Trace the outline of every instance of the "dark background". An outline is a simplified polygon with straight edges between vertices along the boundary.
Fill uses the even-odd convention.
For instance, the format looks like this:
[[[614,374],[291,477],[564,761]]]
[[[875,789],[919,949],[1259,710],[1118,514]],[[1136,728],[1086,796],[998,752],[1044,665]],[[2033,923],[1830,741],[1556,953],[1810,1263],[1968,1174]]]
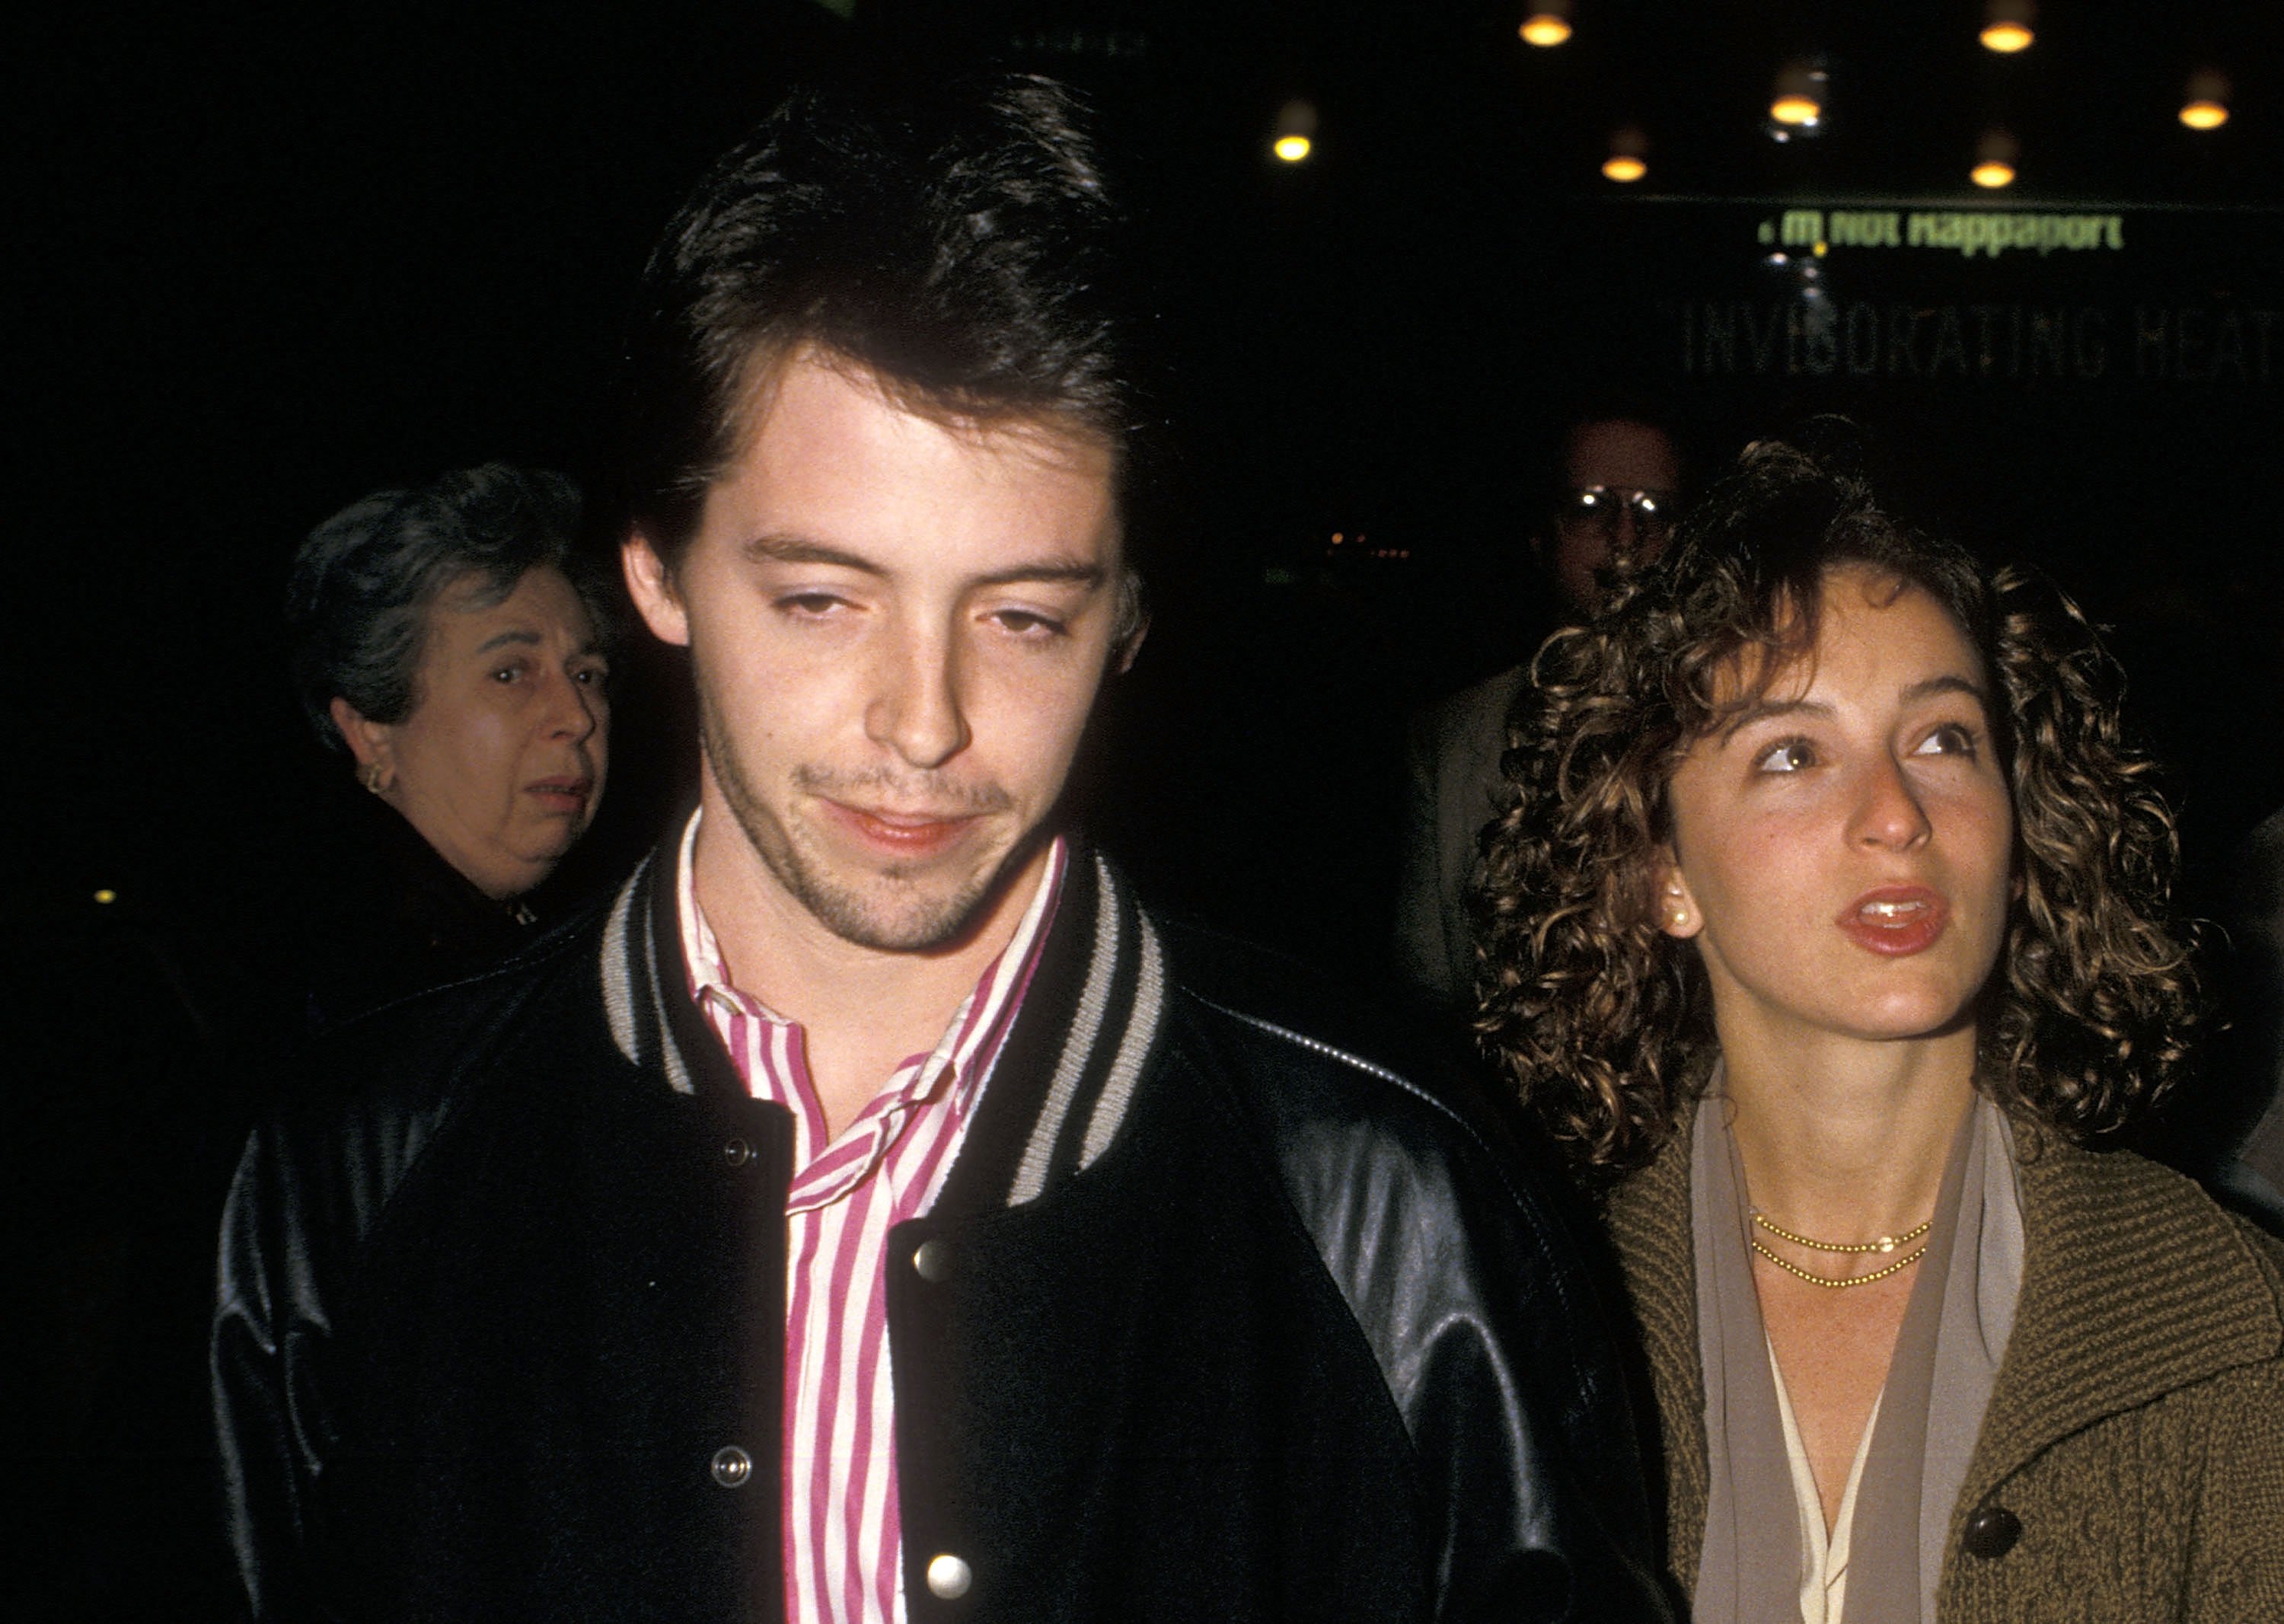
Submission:
[[[1153,583],[1158,619],[1140,666],[1113,696],[1089,785],[1095,822],[1161,898],[1355,973],[1378,972],[1388,933],[1400,722],[1407,709],[1521,657],[1537,619],[1520,493],[1569,402],[1615,386],[1672,411],[1701,470],[1808,411],[1842,410],[1871,430],[1901,498],[1990,553],[2041,564],[2108,624],[2133,677],[2133,717],[2174,775],[2194,895],[2212,907],[2228,847],[2284,798],[2278,434],[2284,328],[2232,367],[2211,336],[2284,308],[2284,33],[2272,5],[2180,3],[2129,26],[2057,4],[2020,59],[1980,50],[1978,4],[1577,3],[1577,37],[1552,52],[1522,46],[1512,3],[860,0],[846,19],[807,0],[620,5],[564,4],[184,8],[172,17],[94,10],[12,25],[8,349],[20,422],[5,619],[9,861],[0,913],[12,1065],[1,1125],[18,1257],[9,1451],[42,1503],[6,1581],[57,1616],[198,1612],[219,1594],[204,1544],[196,1333],[215,1201],[262,1084],[257,1049],[289,976],[275,921],[295,903],[292,847],[328,775],[286,691],[277,619],[286,559],[312,524],[363,492],[497,457],[591,474],[607,456],[612,357],[632,275],[684,186],[799,76],[925,74],[988,59],[1060,74],[1090,90],[1135,219],[1130,254],[1154,296],[1175,462]],[[1771,264],[1760,223],[1849,204],[2118,214],[2121,250],[1988,258],[1844,247]],[[629,853],[685,780],[669,668],[637,657],[623,691],[602,852]],[[1854,307],[1967,323],[1967,352],[1862,371],[1774,332],[1813,330],[1820,301],[1843,339]],[[1975,321],[2096,310],[2102,363],[2054,377],[1976,347]],[[1772,140],[1764,111],[1778,68],[1807,55],[1830,73],[1826,127],[1813,139]],[[2233,121],[2196,136],[2173,119],[2187,73],[2209,62],[2233,78]],[[1966,183],[1979,135],[1998,124],[2022,144],[2021,180],[2000,195]],[[1299,96],[1321,114],[1316,152],[1298,167],[1267,156],[1278,108]],[[1616,127],[1648,133],[1650,176],[1621,189],[1596,173]],[[1707,366],[1706,307],[1764,334],[1762,355]]]

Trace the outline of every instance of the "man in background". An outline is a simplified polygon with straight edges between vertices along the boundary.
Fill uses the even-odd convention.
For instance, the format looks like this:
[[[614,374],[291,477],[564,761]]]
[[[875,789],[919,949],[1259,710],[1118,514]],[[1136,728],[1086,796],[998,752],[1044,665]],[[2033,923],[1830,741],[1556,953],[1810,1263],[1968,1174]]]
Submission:
[[[1411,992],[1435,1008],[1465,1011],[1473,1003],[1474,954],[1467,897],[1477,863],[1477,835],[1491,816],[1509,710],[1528,677],[1528,663],[1505,669],[1415,717],[1407,744],[1407,793],[1396,939],[1398,973]],[[1574,416],[1563,434],[1558,476],[1537,494],[1529,544],[1555,625],[1576,623],[1592,615],[1609,573],[1653,564],[1664,550],[1677,511],[1683,472],[1672,433],[1647,414],[1613,406]]]

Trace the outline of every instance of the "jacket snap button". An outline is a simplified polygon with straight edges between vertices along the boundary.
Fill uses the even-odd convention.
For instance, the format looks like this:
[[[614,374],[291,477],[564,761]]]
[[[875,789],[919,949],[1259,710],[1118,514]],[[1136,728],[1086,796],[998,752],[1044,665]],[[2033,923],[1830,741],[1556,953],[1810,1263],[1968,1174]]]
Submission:
[[[754,1153],[749,1143],[740,1137],[732,1137],[723,1146],[723,1153],[725,1163],[731,1167],[745,1167],[753,1158]]]
[[[969,1565],[958,1556],[946,1553],[933,1557],[927,1568],[927,1582],[931,1592],[940,1599],[951,1600],[966,1596],[972,1585],[973,1576]]]
[[[951,1253],[946,1243],[940,1239],[931,1239],[922,1243],[914,1252],[912,1261],[913,1268],[921,1279],[931,1284],[940,1284],[948,1279],[951,1272]]]
[[[2023,1531],[2019,1517],[2002,1506],[1986,1506],[1973,1513],[1966,1527],[1962,1546],[1970,1554],[1986,1560],[2003,1557],[2014,1547]]]
[[[753,1467],[752,1457],[741,1448],[732,1445],[719,1449],[713,1456],[710,1464],[711,1475],[717,1485],[728,1488],[740,1487],[750,1478]]]

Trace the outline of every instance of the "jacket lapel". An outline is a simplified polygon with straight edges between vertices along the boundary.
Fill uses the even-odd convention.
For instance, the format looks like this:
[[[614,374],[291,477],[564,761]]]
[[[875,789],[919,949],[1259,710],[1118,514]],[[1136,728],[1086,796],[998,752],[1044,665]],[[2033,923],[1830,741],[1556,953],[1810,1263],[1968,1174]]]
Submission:
[[[967,1136],[933,1211],[939,1217],[972,1216],[1033,1200],[1099,1157],[1124,1120],[1132,1093],[1164,1025],[1169,988],[1156,931],[1115,870],[1098,854],[1074,839],[1062,896],[1014,1026],[998,1056]]]
[[[1682,1123],[1654,1160],[1610,1195],[1609,1223],[1651,1368],[1667,1478],[1668,1552],[1673,1573],[1693,1593],[1701,1550],[1709,1486],[1702,1364],[1700,1347],[1687,1172],[1690,1163],[1690,1113],[1685,1112]]]
[[[1157,931],[1109,863],[1074,838],[1061,897],[1027,993],[935,1210],[942,1216],[972,1215],[1031,1200],[1099,1157],[1123,1120],[1131,1095],[1164,1027],[1169,987]],[[669,837],[622,887],[604,930],[600,964],[606,1011],[614,1042],[626,1059],[683,1093],[721,1100],[746,1097],[731,1060],[688,995],[675,890],[677,839]]]
[[[2023,1286],[2014,1326],[1954,1519],[1981,1504],[2004,1480],[2054,1442],[2089,1425],[2231,1368],[2272,1356],[2284,1343],[2284,1320],[2276,1308],[2278,1285],[2241,1230],[2186,1178],[2131,1155],[2090,1153],[2017,1124],[2026,1253]],[[2241,1306],[2250,1298],[2264,1305],[2249,1315]]]

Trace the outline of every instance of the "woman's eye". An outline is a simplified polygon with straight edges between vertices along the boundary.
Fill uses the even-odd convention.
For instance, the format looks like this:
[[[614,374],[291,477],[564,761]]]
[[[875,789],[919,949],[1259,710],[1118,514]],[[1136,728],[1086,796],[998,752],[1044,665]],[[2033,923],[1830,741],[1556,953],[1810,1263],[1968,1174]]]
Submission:
[[[1805,740],[1791,739],[1780,742],[1770,747],[1756,762],[1756,770],[1762,773],[1784,774],[1800,771],[1815,764],[1815,753]]]
[[[1945,724],[1931,732],[1917,747],[1913,753],[1922,755],[1952,754],[1972,756],[1976,753],[1976,741],[1973,731],[1963,724]]]

